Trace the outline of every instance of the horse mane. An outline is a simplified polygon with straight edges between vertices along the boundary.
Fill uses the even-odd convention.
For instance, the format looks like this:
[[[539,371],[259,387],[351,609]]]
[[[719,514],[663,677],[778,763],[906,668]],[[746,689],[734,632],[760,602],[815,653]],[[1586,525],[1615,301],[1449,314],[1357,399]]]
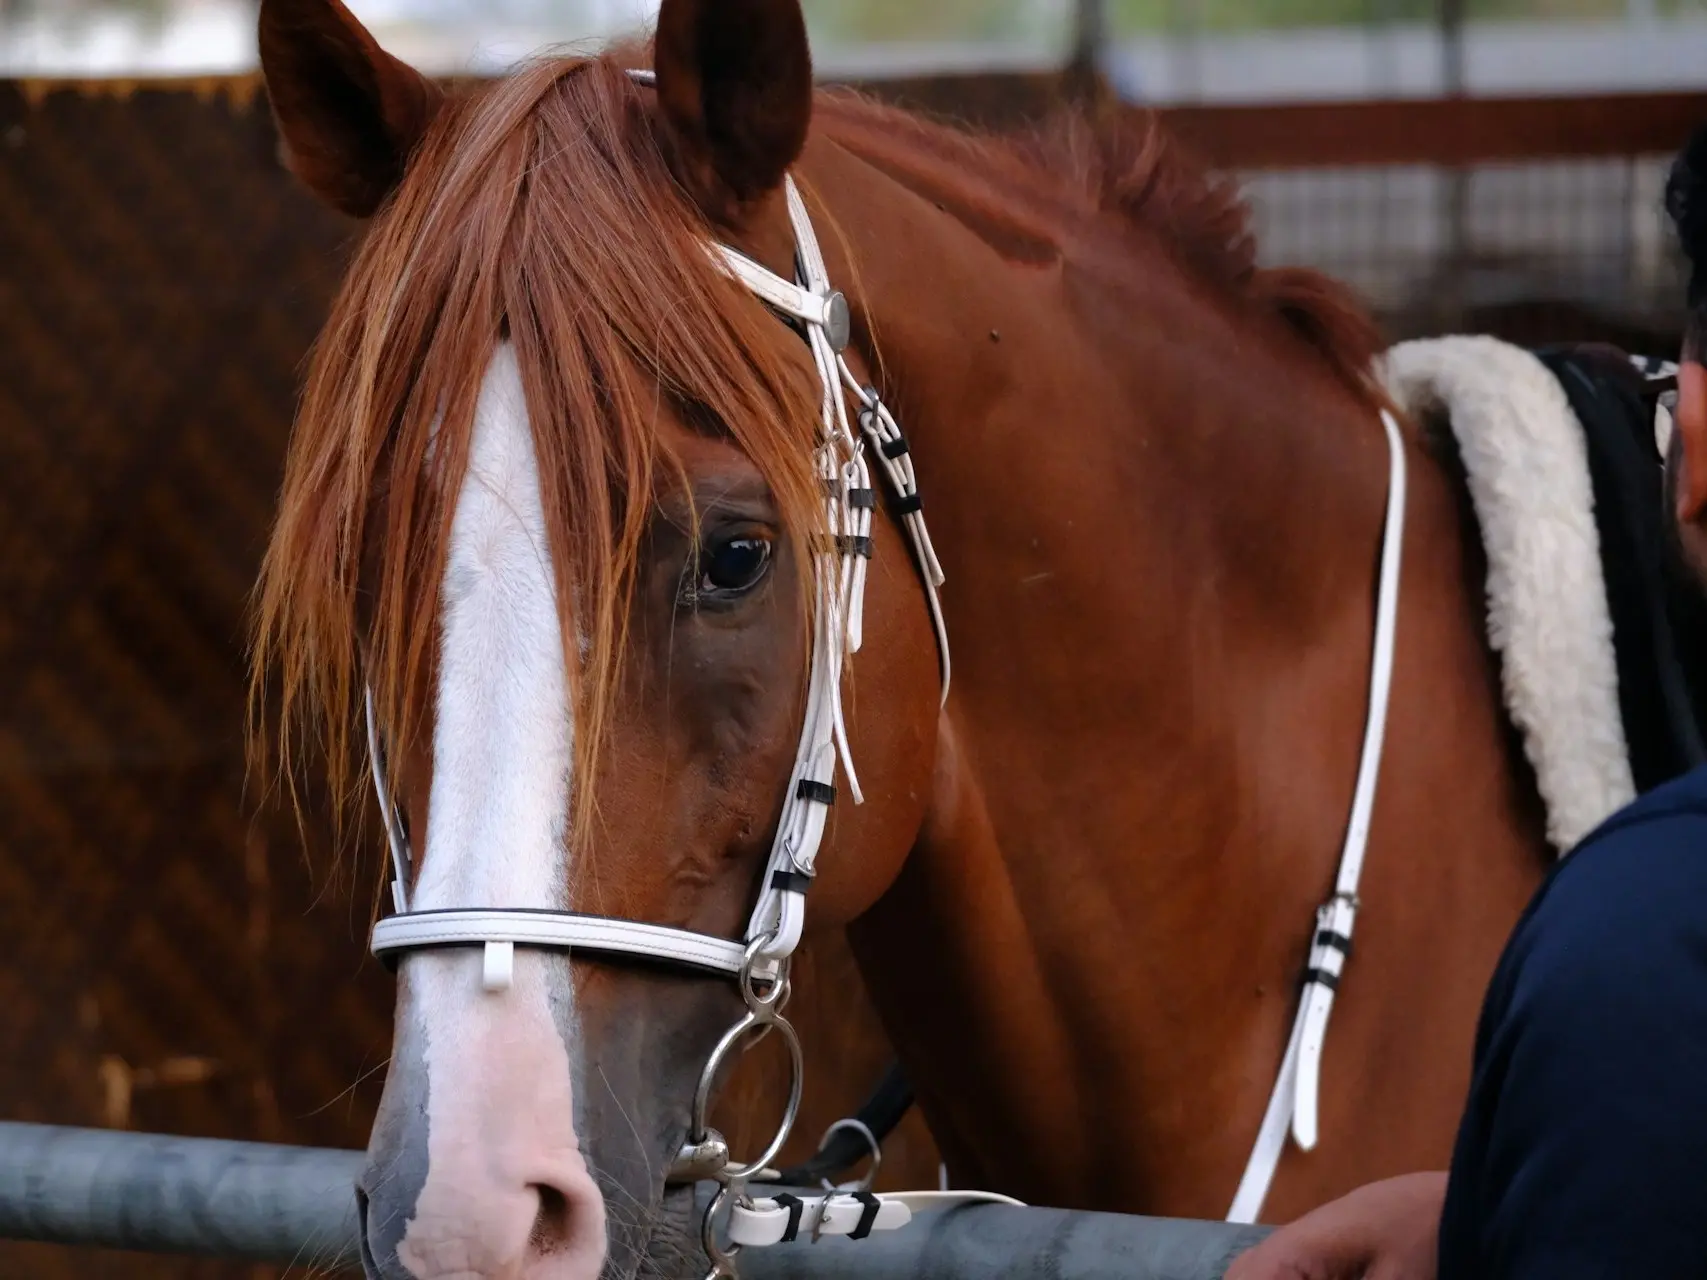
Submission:
[[[621,676],[629,604],[655,489],[683,475],[655,422],[664,403],[694,428],[728,437],[764,475],[794,536],[822,537],[825,519],[811,457],[818,393],[777,341],[776,321],[703,252],[708,229],[672,178],[654,127],[655,99],[622,70],[642,63],[635,49],[617,49],[597,58],[542,60],[447,101],[421,140],[404,178],[359,245],[310,358],[274,523],[256,591],[251,659],[251,730],[278,716],[279,768],[295,801],[310,739],[328,769],[336,825],[360,793],[362,691],[371,686],[379,725],[397,760],[424,746],[441,582],[456,499],[466,470],[478,394],[498,342],[513,344],[538,455],[564,632],[580,649],[568,666],[575,703],[575,841],[596,811],[594,765]],[[1284,321],[1352,382],[1361,384],[1378,340],[1347,291],[1313,272],[1258,269],[1247,214],[1234,185],[1195,166],[1148,114],[1064,119],[1030,137],[1004,139],[961,132],[841,91],[818,94],[816,121],[829,136],[919,182],[934,182],[993,237],[1056,245],[1068,217],[1112,215],[1164,244],[1195,274]],[[799,589],[810,607],[809,557],[798,556]]]
[[[1193,274],[1232,300],[1277,317],[1355,391],[1368,395],[1371,362],[1385,344],[1378,326],[1350,287],[1314,269],[1259,266],[1250,208],[1236,179],[1208,168],[1168,130],[1158,113],[1145,108],[1060,109],[1035,129],[1009,134],[981,133],[954,127],[845,89],[821,92],[816,119],[834,139],[899,179],[947,202],[961,219],[1001,249],[1025,259],[1027,242],[1056,257],[1069,219],[1109,220],[1160,245]]]

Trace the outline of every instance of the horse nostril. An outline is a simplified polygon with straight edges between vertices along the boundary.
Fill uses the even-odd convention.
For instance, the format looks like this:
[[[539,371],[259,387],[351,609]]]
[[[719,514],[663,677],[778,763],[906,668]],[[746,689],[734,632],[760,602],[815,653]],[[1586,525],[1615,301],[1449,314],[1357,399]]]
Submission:
[[[547,1254],[555,1251],[571,1239],[572,1212],[568,1199],[562,1191],[548,1185],[536,1184],[531,1189],[536,1193],[539,1205],[530,1237],[530,1245],[538,1254]]]
[[[369,1201],[364,1189],[358,1185],[355,1189],[357,1210],[360,1259],[364,1276],[369,1280],[380,1280],[381,1274],[373,1255],[369,1235]]]

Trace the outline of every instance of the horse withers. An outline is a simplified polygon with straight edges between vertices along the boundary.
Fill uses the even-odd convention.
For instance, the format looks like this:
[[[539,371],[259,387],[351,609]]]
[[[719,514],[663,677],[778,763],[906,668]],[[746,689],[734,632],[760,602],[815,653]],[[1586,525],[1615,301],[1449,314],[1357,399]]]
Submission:
[[[1073,123],[1029,140],[976,139],[846,94],[817,92],[796,0],[663,0],[653,49],[534,63],[452,98],[382,51],[336,0],[264,0],[260,44],[272,104],[295,172],[338,209],[372,219],[312,360],[263,579],[256,666],[323,738],[337,777],[355,774],[367,695],[399,875],[398,910],[375,941],[399,965],[395,1051],[361,1186],[370,1275],[574,1277],[695,1266],[683,1156],[708,1160],[703,1108],[736,1031],[788,1038],[778,1013],[799,931],[844,929],[956,1183],[1059,1206],[1220,1217],[1238,1184],[1293,1022],[1305,924],[1332,887],[1369,707],[1373,581],[1390,486],[1372,329],[1341,290],[1311,272],[1259,270],[1237,194],[1182,159],[1148,117]],[[1266,1214],[1280,1220],[1373,1178],[1446,1160],[1483,981],[1548,856],[1533,784],[1501,717],[1496,666],[1482,635],[1478,555],[1452,471],[1407,427],[1406,551],[1384,761],[1359,900],[1365,922],[1331,1043],[1319,1149],[1282,1160]]]

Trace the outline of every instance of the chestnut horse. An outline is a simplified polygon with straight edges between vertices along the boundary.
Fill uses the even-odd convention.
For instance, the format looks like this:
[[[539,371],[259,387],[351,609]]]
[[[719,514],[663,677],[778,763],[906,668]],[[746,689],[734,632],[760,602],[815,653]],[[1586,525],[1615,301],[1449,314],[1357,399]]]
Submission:
[[[799,899],[807,879],[764,875],[780,823],[835,793],[823,778],[796,792],[796,745],[822,708],[823,563],[859,554],[823,497],[824,335],[847,322],[846,362],[905,425],[940,564],[954,682],[943,700],[928,559],[909,538],[909,491],[875,500],[861,647],[837,684],[864,804],[843,775],[810,890],[813,930],[847,929],[869,991],[958,1184],[1053,1205],[1217,1218],[1234,1195],[1290,1031],[1313,910],[1332,888],[1368,707],[1375,568],[1389,489],[1371,328],[1341,290],[1310,272],[1259,270],[1238,195],[1182,158],[1148,118],[1072,123],[1025,142],[973,138],[845,94],[816,93],[798,0],[662,0],[649,77],[636,50],[538,63],[452,98],[380,50],[337,0],[263,0],[260,50],[292,168],[337,208],[373,217],[312,359],[262,583],[256,661],[348,778],[356,770],[364,686],[371,688],[404,875],[395,1049],[361,1187],[369,1275],[578,1277],[676,1269],[690,1200],[665,1184],[693,1123],[700,1072],[743,1006],[728,980],[571,948],[601,919],[625,939],[656,923],[652,956],[693,943],[762,1002],[755,966],[784,929],[733,945],[761,894]],[[1364,925],[1329,1043],[1320,1147],[1284,1158],[1265,1215],[1280,1221],[1362,1182],[1447,1160],[1485,977],[1549,858],[1533,783],[1506,729],[1480,607],[1479,554],[1451,468],[1406,424],[1410,495],[1387,744],[1361,892]],[[852,313],[792,323],[756,299],[715,243],[790,281],[805,258],[790,178]],[[468,922],[533,911],[559,942],[517,951]],[[436,912],[460,945],[420,950]],[[856,489],[832,477],[833,509],[847,515]]]

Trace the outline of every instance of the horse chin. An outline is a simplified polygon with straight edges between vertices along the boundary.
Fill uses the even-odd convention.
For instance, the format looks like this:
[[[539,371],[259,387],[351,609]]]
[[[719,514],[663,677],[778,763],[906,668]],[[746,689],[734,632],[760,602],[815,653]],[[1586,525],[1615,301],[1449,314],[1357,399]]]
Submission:
[[[642,1222],[622,1224],[626,1230],[611,1222],[610,1247],[600,1280],[698,1280],[708,1266],[700,1245],[699,1231],[701,1206],[692,1185],[671,1185],[663,1188],[659,1200]]]
[[[708,1264],[702,1250],[699,1235],[701,1205],[692,1186],[670,1186],[665,1189],[655,1229],[639,1274],[647,1280],[698,1280]]]

